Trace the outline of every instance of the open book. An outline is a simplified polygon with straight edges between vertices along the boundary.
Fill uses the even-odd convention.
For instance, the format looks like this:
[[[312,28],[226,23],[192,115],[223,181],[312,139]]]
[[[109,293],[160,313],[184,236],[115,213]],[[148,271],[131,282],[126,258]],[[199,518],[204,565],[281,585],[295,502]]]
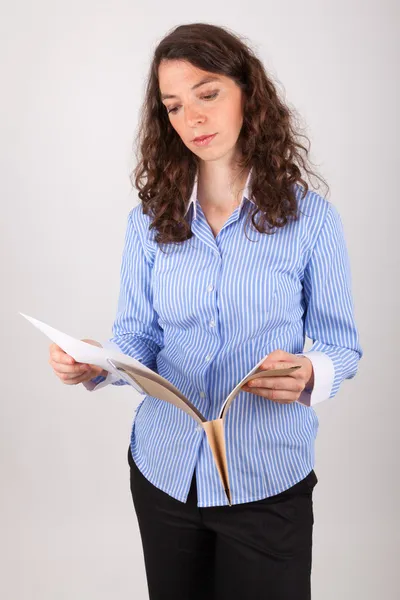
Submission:
[[[263,370],[259,368],[268,355],[264,356],[233,389],[225,400],[216,419],[208,421],[192,403],[168,380],[130,356],[112,349],[96,346],[70,336],[32,317],[19,313],[39,329],[49,338],[78,362],[93,364],[113,373],[140,392],[170,403],[184,411],[198,423],[202,426],[205,431],[207,438],[222,485],[230,506],[231,500],[224,432],[224,420],[231,404],[243,385],[252,379],[257,378]],[[268,377],[288,375],[297,369],[301,368],[301,365],[276,369],[268,369]]]

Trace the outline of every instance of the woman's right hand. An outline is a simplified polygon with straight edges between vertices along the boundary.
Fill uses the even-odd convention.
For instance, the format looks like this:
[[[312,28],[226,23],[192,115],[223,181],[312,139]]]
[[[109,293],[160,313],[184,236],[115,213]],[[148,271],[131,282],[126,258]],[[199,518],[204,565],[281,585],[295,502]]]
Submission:
[[[52,367],[55,373],[64,384],[71,385],[75,385],[90,380],[99,375],[106,377],[108,375],[108,371],[98,366],[75,361],[73,357],[64,352],[61,347],[54,343],[52,343],[49,348],[50,357],[48,362]],[[94,340],[84,339],[82,341],[101,347],[102,347],[100,343]]]

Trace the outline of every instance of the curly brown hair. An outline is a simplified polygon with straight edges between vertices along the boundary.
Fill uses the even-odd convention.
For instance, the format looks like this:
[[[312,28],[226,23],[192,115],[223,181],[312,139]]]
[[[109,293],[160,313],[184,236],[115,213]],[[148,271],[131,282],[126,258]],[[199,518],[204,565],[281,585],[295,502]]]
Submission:
[[[309,168],[309,156],[310,142],[306,135],[300,133],[295,110],[287,106],[278,96],[276,86],[260,61],[244,39],[226,28],[206,23],[194,23],[177,26],[160,41],[154,52],[140,116],[138,132],[135,140],[137,165],[131,173],[131,182],[137,188],[144,214],[150,215],[152,220],[150,227],[156,230],[155,241],[160,244],[179,243],[192,237],[191,225],[185,214],[198,169],[198,157],[187,148],[172,126],[162,101],[159,86],[158,69],[162,60],[184,60],[202,70],[232,78],[245,94],[243,123],[238,140],[240,158],[238,164],[243,170],[252,168],[250,187],[255,207],[250,215],[253,226],[261,233],[274,233],[274,229],[285,226],[289,220],[298,220],[295,184],[299,185],[304,198],[309,188],[302,174],[313,175],[329,188],[325,180]],[[298,141],[301,136],[308,142],[308,149]],[[260,212],[260,219],[254,219]]]

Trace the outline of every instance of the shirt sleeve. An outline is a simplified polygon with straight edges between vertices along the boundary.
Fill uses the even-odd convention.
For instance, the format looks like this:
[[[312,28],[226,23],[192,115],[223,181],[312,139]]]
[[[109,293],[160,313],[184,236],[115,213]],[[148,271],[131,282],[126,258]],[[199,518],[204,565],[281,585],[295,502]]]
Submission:
[[[336,208],[330,202],[325,219],[304,272],[303,288],[306,307],[304,326],[305,333],[313,342],[310,352],[298,353],[309,358],[313,364],[314,374],[314,386],[312,390],[304,390],[299,399],[301,403],[311,406],[336,395],[343,380],[353,378],[358,370],[358,364],[363,354],[354,317],[354,306],[351,290],[351,271],[341,218]]]
[[[134,358],[152,370],[156,371],[156,358],[158,353],[163,346],[163,331],[158,323],[158,316],[153,307],[151,285],[152,257],[142,241],[137,228],[136,222],[138,213],[134,209],[129,213],[120,271],[120,289],[116,316],[112,328],[113,336],[102,343],[103,347],[115,347],[120,351]],[[107,377],[99,376],[83,384],[88,391],[95,391],[109,384],[118,385],[127,385],[126,381],[109,372]],[[131,217],[136,214],[135,220]]]

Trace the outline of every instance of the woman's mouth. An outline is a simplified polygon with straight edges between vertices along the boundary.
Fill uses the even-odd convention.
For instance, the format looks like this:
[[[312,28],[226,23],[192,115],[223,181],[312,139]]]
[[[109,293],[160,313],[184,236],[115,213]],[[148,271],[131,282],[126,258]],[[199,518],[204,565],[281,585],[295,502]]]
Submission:
[[[202,136],[197,138],[193,140],[193,143],[197,146],[205,146],[209,144],[214,138],[217,134],[217,133],[214,134],[206,136]]]

